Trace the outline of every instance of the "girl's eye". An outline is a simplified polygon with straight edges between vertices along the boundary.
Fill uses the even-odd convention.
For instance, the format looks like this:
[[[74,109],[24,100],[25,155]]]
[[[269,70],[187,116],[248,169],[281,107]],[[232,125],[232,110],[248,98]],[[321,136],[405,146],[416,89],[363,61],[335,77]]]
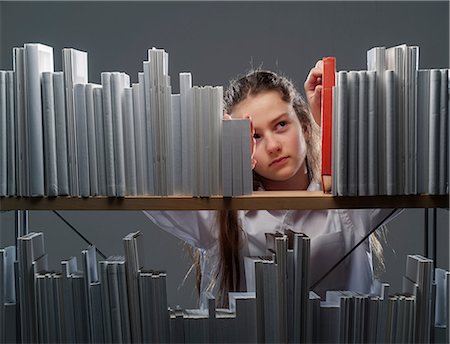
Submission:
[[[254,133],[253,138],[256,140],[260,138],[260,135],[256,133]]]
[[[280,121],[278,124],[278,125],[280,128],[284,128],[287,124],[287,122],[285,121]]]

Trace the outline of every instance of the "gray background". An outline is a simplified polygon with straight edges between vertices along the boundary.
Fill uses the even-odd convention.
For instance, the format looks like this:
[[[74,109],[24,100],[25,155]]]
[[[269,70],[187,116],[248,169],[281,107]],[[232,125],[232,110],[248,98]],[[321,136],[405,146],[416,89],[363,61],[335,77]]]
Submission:
[[[89,55],[89,81],[99,83],[101,71],[125,71],[135,83],[138,71],[142,71],[142,61],[147,58],[147,49],[153,47],[164,48],[169,54],[169,67],[174,93],[178,92],[178,72],[191,71],[195,85],[227,85],[230,79],[254,67],[260,66],[288,75],[300,89],[310,68],[323,56],[337,56],[337,70],[357,70],[366,68],[366,51],[375,46],[391,46],[403,43],[420,46],[420,68],[449,68],[449,2],[386,2],[374,1],[352,2],[168,2],[27,2],[2,2],[0,4],[0,70],[12,69],[12,48],[31,42],[43,43],[54,47],[55,70],[61,70],[61,48],[71,47],[87,51]],[[59,213],[106,255],[123,254],[121,238],[131,231],[141,230],[145,235],[145,267],[167,270],[169,304],[195,308],[196,302],[192,274],[182,283],[183,278],[191,265],[183,243],[157,228],[141,212],[65,211]],[[424,253],[424,209],[408,209],[388,225],[384,254],[387,270],[381,274],[381,279],[390,282],[395,292],[400,289],[407,254]],[[88,245],[53,213],[48,211],[32,211],[30,215],[30,230],[44,232],[51,268],[58,269],[61,260],[73,255],[80,257],[80,251]],[[438,256],[437,265],[449,269],[448,210],[438,210]],[[14,243],[13,212],[2,212],[1,216],[0,248]]]

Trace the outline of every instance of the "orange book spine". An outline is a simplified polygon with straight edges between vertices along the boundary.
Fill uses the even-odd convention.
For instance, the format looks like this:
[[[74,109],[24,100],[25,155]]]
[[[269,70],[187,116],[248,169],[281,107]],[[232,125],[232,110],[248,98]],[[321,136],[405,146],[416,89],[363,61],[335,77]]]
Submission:
[[[322,90],[321,115],[322,162],[322,187],[323,191],[328,193],[331,192],[332,159],[332,108],[333,104],[332,93],[332,87],[335,86],[336,60],[334,57],[327,57],[322,59],[323,63]]]

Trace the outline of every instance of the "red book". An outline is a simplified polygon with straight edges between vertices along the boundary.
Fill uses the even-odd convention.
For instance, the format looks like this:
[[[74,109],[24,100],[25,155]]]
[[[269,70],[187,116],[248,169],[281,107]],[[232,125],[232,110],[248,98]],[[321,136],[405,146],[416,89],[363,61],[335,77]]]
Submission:
[[[335,57],[327,57],[322,59],[323,63],[322,90],[321,115],[321,123],[322,155],[322,164],[321,162],[322,170],[322,188],[324,192],[329,193],[331,192],[332,161],[332,109],[333,105],[332,92],[332,87],[335,86],[336,62]]]

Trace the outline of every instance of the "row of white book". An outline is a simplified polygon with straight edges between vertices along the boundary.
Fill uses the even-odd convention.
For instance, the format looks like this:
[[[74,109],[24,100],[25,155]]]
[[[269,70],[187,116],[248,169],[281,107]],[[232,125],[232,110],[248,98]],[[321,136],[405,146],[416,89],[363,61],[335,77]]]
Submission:
[[[415,46],[400,45],[391,48],[377,47],[370,49],[367,54],[367,71],[340,71],[336,73],[336,85],[333,92],[333,120],[332,189],[334,195],[364,195],[443,194],[449,193],[449,119],[449,105],[450,81],[448,69],[419,69],[419,48]]]
[[[440,269],[434,269],[432,260],[416,255],[408,255],[401,294],[389,295],[389,284],[379,282],[372,295],[348,291],[327,291],[324,299],[309,289],[309,261],[310,239],[303,234],[288,230],[285,234],[266,234],[269,256],[244,258],[247,292],[229,293],[229,308],[219,308],[213,295],[207,292],[201,296],[206,301],[201,309],[184,309],[168,307],[166,291],[166,273],[142,267],[143,255],[141,232],[131,233],[123,239],[125,255],[111,257],[97,263],[95,246],[91,246],[82,252],[82,267],[78,265],[75,256],[61,262],[61,272],[48,271],[48,258],[44,248],[43,234],[33,232],[18,238],[17,257],[15,247],[10,247],[0,250],[0,342],[54,342],[89,343],[132,342],[159,343],[163,342],[190,343],[234,342],[345,343],[433,343],[435,327],[445,328],[446,343],[449,339],[450,272]]]
[[[42,44],[32,43],[13,49],[13,71],[0,71],[0,196],[79,196],[83,197],[98,196],[120,197],[142,195],[187,195],[203,197],[214,195],[232,196],[252,193],[251,154],[249,120],[234,120],[223,126],[223,87],[193,86],[191,73],[179,73],[180,94],[172,94],[168,66],[168,55],[163,49],[148,49],[148,61],[143,61],[143,72],[138,73],[138,82],[131,84],[129,75],[122,72],[101,72],[101,84],[88,83],[88,57],[86,52],[66,48],[62,50],[62,72],[54,72],[53,48]]]

